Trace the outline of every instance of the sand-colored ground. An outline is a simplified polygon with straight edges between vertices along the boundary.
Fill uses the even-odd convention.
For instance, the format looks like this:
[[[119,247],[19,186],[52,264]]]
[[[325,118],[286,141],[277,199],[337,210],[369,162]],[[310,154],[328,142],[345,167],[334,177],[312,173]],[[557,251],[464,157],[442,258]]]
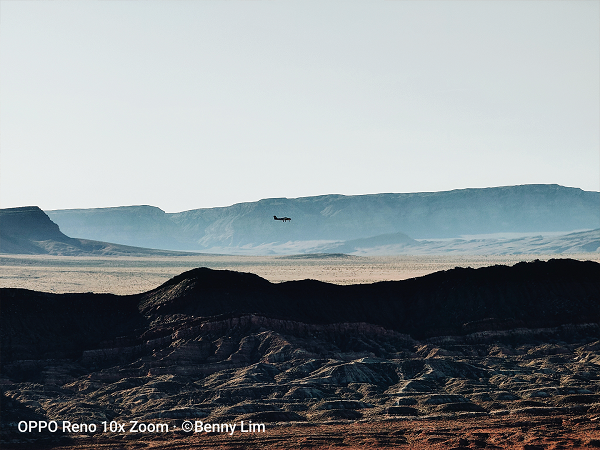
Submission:
[[[459,266],[476,268],[498,264],[513,265],[519,261],[546,260],[559,257],[600,262],[600,253],[570,255],[506,255],[446,256],[346,257],[315,257],[310,255],[297,257],[253,256],[231,256],[199,255],[180,257],[84,257],[21,255],[0,255],[0,287],[11,287],[58,293],[77,292],[91,292],[125,294],[137,293],[153,289],[174,276],[196,267],[207,267],[215,269],[224,269],[254,273],[272,282],[278,282],[308,278],[338,284],[370,283],[379,281],[407,279]]]

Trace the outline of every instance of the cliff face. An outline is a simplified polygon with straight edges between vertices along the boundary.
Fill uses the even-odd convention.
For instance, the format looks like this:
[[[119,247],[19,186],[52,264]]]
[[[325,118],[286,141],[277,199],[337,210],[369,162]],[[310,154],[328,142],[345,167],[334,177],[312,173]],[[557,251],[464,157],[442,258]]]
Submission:
[[[381,245],[380,241],[390,244],[410,243],[410,237],[416,239],[450,238],[466,235],[514,232],[567,232],[575,230],[600,228],[600,193],[553,185],[525,185],[479,189],[465,189],[443,192],[399,194],[378,194],[354,196],[328,195],[292,199],[282,198],[237,204],[228,207],[200,209],[176,213],[165,213],[157,208],[145,206],[75,210],[48,211],[49,216],[69,235],[138,246],[182,250],[237,248],[248,246],[256,248],[277,243],[320,241],[353,241],[349,245]],[[273,220],[273,215],[291,217],[292,221],[284,224]],[[379,236],[372,242],[359,240]]]
[[[32,206],[28,207],[0,209],[0,252],[5,253],[16,253],[29,254],[46,253],[39,243],[48,241],[71,245],[74,241],[60,231],[59,226],[50,220],[50,219],[38,206]]]
[[[88,422],[141,420],[181,426],[181,420],[278,422],[370,419],[374,421],[396,416],[455,417],[461,414],[489,416],[520,414],[581,416],[600,411],[600,264],[564,259],[476,269],[455,269],[410,280],[341,287],[311,280],[273,284],[253,274],[196,269],[182,274],[151,291],[137,295],[49,294],[17,289],[1,289],[2,311],[0,318],[1,349],[2,428],[3,444],[25,438],[16,431],[16,419],[30,418]]]
[[[67,236],[62,233],[57,225],[37,206],[30,206],[28,207],[0,209],[0,224],[1,222],[0,232],[2,236],[9,235],[16,235],[34,240],[61,239],[67,239]]]

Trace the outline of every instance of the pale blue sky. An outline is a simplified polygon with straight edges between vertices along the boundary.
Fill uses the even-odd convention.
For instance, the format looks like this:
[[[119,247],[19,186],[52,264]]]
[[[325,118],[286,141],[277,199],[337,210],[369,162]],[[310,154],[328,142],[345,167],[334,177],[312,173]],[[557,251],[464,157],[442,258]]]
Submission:
[[[429,191],[534,183],[553,183],[600,191],[600,2],[596,1],[213,1],[142,1],[54,2],[2,0],[0,10],[0,207],[35,205],[48,209],[150,204],[170,212],[278,197],[295,197],[333,193],[350,194]]]

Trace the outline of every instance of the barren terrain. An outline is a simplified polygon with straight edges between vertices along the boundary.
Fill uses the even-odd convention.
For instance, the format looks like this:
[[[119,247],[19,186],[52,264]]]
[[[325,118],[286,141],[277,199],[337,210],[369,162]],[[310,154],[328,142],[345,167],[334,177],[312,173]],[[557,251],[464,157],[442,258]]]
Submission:
[[[69,443],[58,444],[54,450],[92,449],[97,450],[119,449],[124,450],[154,449],[159,450],[207,449],[220,450],[277,450],[286,449],[335,450],[386,449],[427,450],[507,449],[520,450],[573,450],[600,448],[599,421],[558,415],[550,417],[538,417],[528,414],[514,414],[509,416],[497,417],[430,418],[424,419],[395,417],[375,422],[365,421],[287,424],[274,424],[266,428],[265,434],[246,436],[240,435],[226,436],[215,433],[200,435],[171,434],[168,439],[144,436],[123,436],[116,445],[114,440],[86,436]]]
[[[358,257],[335,254],[331,255],[257,256],[198,255],[173,257],[99,257],[32,255],[5,255],[0,255],[0,288],[10,287],[58,293],[94,292],[99,293],[112,293],[122,295],[140,293],[154,288],[182,272],[197,267],[204,267],[254,273],[274,283],[294,280],[311,279],[343,285],[402,280],[421,276],[438,271],[461,267],[479,268],[498,264],[513,265],[520,261],[549,260],[557,255],[438,255],[371,257]],[[567,258],[600,262],[600,253],[560,255]]]
[[[406,448],[421,449],[512,448],[527,450],[600,447],[600,415],[600,278],[597,264],[565,260],[438,272],[450,265],[485,266],[500,262],[497,258],[454,259],[442,258],[347,258],[339,255],[326,257],[248,258],[201,256],[203,262],[281,275],[276,264],[283,262],[283,277],[306,273],[336,277],[344,285],[354,277],[369,281],[382,265],[390,276],[414,277],[420,270],[437,273],[407,281],[366,286],[334,286],[310,281],[274,284],[247,273],[203,270],[188,271],[143,294],[122,296],[86,294],[58,295],[12,289],[2,290],[2,368],[1,372],[3,448],[148,448],[179,449],[195,447],[231,449],[332,448]],[[162,267],[152,260],[134,259],[12,258],[12,270],[38,271],[37,283],[52,283],[52,275],[65,280],[63,285],[84,293],[67,283],[81,271],[97,278],[112,272],[113,283],[104,285],[118,291],[146,268],[158,277],[172,270],[181,271],[181,259],[162,259]],[[19,420],[67,420],[74,423],[137,422],[169,425],[168,433],[106,433],[24,434],[15,430]],[[184,433],[181,428],[184,419],[215,423],[265,423],[265,433]]]

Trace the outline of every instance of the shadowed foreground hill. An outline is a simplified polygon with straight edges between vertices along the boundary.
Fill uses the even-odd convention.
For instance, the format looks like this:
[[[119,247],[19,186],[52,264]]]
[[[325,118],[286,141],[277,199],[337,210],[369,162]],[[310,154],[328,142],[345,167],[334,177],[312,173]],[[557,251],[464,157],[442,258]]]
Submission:
[[[312,280],[295,281],[273,284],[255,275],[202,268],[183,273],[156,289],[141,296],[140,311],[152,319],[166,315],[183,314],[187,316],[202,317],[242,314],[254,314],[273,318],[311,323],[364,322],[377,325],[420,338],[444,334],[460,334],[467,330],[494,328],[558,326],[563,323],[580,323],[600,320],[600,264],[593,262],[583,262],[572,260],[551,260],[547,262],[520,263],[512,267],[498,266],[476,269],[458,268],[408,280],[344,286],[330,284]]]
[[[569,323],[600,322],[600,263],[553,259],[547,262],[519,263],[512,267],[495,266],[476,269],[457,268],[407,280],[343,286],[311,280],[293,281],[274,284],[254,274],[204,268],[194,269],[175,277],[154,290],[139,295],[119,296],[108,294],[54,294],[16,289],[2,289],[2,345],[3,363],[15,358],[40,358],[46,353],[72,355],[119,336],[125,336],[132,342],[140,339],[140,335],[158,326],[170,328],[186,321],[220,320],[249,315],[308,324],[365,323],[420,338],[444,335],[463,335],[469,332],[501,329],[554,327]],[[28,347],[27,343],[40,342]]]
[[[17,289],[2,289],[1,338],[2,448],[31,448],[61,439],[66,448],[117,445],[127,448],[132,435],[99,433],[80,441],[69,435],[24,435],[15,429],[19,420],[65,420],[88,423],[141,421],[168,425],[169,433],[150,435],[154,448],[168,448],[172,438],[182,439],[181,448],[205,444],[214,437],[181,434],[183,419],[215,423],[241,421],[272,424],[280,422],[343,424],[363,419],[373,423],[390,420],[465,420],[477,417],[479,426],[502,417],[502,428],[518,424],[519,433],[552,422],[555,432],[543,436],[553,443],[562,435],[562,449],[593,442],[593,435],[580,435],[564,417],[591,424],[600,414],[600,263],[554,260],[476,269],[454,269],[409,280],[362,285],[342,286],[307,280],[273,284],[253,274],[199,268],[183,273],[149,292],[127,296],[87,294],[50,294]],[[395,448],[418,441],[423,449],[431,446],[418,430],[394,433],[361,431],[378,439],[379,447]],[[321,434],[328,428],[313,428],[310,433],[319,445],[342,444],[343,437]],[[243,448],[260,448],[263,438],[237,435],[228,437]],[[519,448],[506,432],[500,432],[494,448]],[[482,448],[492,432],[474,433],[470,437]],[[446,447],[466,444],[445,437]]]

